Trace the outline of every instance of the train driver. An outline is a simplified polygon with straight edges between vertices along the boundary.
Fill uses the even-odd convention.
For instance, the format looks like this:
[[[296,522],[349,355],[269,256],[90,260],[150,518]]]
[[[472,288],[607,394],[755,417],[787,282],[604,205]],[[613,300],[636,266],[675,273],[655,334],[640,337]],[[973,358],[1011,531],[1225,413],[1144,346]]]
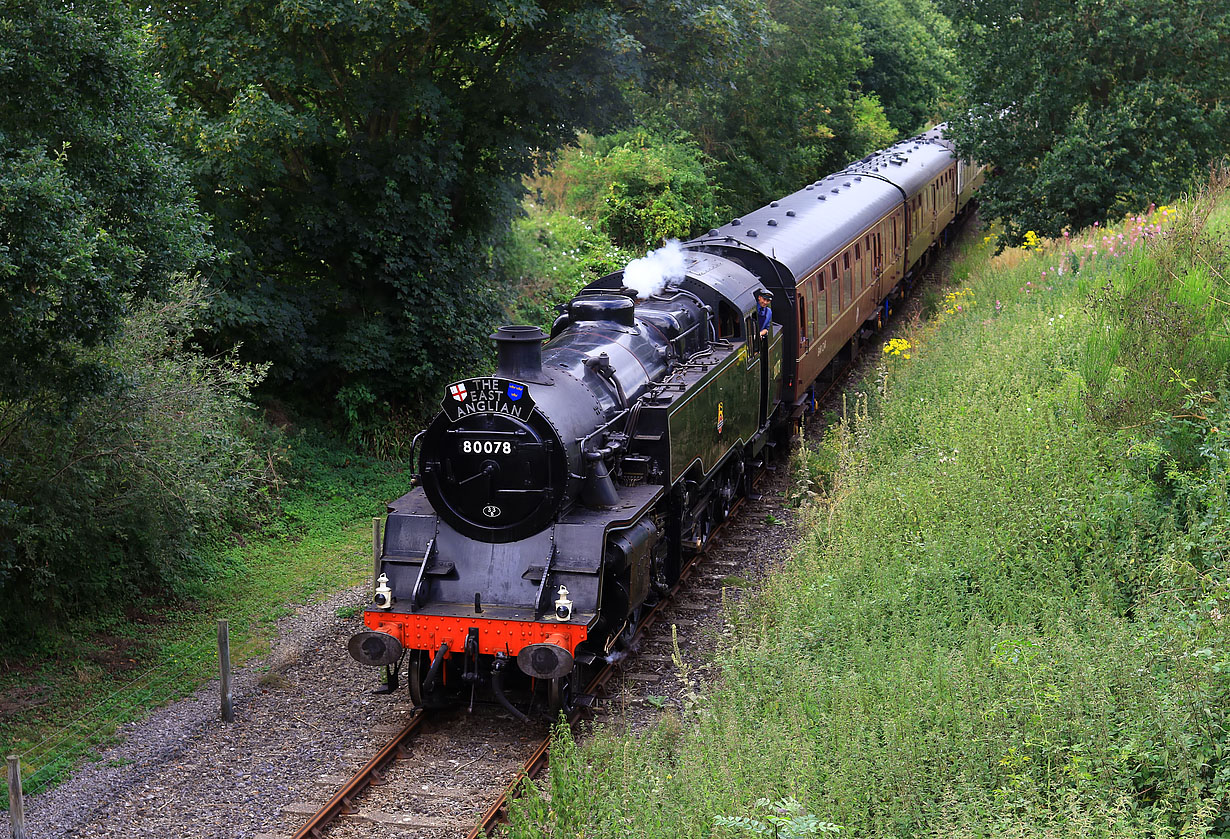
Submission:
[[[772,296],[771,292],[760,288],[755,294],[757,302],[757,323],[759,326],[759,334],[762,339],[768,336],[772,319],[772,312],[771,308]]]

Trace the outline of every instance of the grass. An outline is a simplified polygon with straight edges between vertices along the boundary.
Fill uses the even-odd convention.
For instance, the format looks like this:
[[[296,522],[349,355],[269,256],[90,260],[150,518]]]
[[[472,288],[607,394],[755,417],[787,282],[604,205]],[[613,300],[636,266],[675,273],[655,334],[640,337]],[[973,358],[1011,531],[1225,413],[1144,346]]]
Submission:
[[[881,370],[851,395],[843,420],[796,462],[797,500],[809,518],[802,545],[757,601],[728,616],[735,628],[717,687],[640,738],[602,727],[580,748],[561,730],[549,786],[517,808],[510,836],[663,836],[817,835],[831,822],[852,836],[1193,836],[1230,830],[1230,620],[1230,441],[1230,402],[1225,391],[1228,205],[1206,198],[1166,221],[1172,235],[1107,253],[1103,229],[994,257],[992,241],[969,246],[957,259],[952,286],[932,299],[932,317],[905,330],[911,351],[884,355]],[[1116,347],[1101,339],[1109,330],[1125,336]]]
[[[173,596],[146,595],[117,610],[100,605],[99,613],[51,630],[32,651],[5,650],[0,692],[11,698],[0,721],[0,741],[8,753],[22,755],[25,792],[32,795],[58,783],[82,759],[98,759],[97,751],[112,742],[121,724],[143,717],[154,706],[187,695],[217,675],[217,620],[228,620],[234,668],[267,651],[277,620],[291,613],[294,604],[310,602],[369,578],[371,566],[371,517],[382,512],[384,502],[408,490],[408,478],[399,466],[346,451],[328,439],[302,434],[289,440],[289,485],[281,501],[281,514],[257,535],[240,536],[205,560],[220,571],[207,579],[185,582]],[[275,676],[265,686],[278,687]]]

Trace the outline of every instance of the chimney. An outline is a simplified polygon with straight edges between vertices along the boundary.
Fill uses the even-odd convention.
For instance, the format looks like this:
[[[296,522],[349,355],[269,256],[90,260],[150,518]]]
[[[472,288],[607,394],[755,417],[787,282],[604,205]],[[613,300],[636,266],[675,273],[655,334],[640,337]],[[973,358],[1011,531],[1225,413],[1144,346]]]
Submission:
[[[522,382],[541,384],[552,384],[552,380],[544,373],[542,366],[542,342],[546,336],[537,326],[507,325],[500,327],[491,337],[497,344],[498,357],[497,376]]]

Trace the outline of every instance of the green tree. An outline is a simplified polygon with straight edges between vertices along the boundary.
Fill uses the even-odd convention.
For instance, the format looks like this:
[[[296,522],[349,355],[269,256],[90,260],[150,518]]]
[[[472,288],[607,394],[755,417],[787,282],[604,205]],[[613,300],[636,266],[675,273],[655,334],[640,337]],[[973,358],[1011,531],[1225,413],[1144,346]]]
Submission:
[[[862,49],[869,60],[857,74],[864,89],[878,96],[889,124],[900,134],[908,136],[922,129],[930,118],[938,113],[942,103],[951,101],[956,91],[958,72],[954,33],[950,22],[930,0],[843,0],[841,5],[852,13],[858,24]]]
[[[551,208],[594,221],[616,246],[639,252],[661,246],[664,239],[691,237],[724,222],[730,211],[719,204],[713,183],[717,163],[703,154],[683,131],[669,138],[661,138],[641,128],[594,138],[587,135],[580,138],[578,146],[562,155],[551,176],[566,186],[567,194]]]
[[[100,387],[99,373],[79,351],[107,341],[132,301],[164,294],[175,273],[188,269],[208,254],[204,230],[185,177],[165,140],[167,101],[153,77],[140,69],[140,32],[120,3],[101,0],[79,4],[49,0],[10,0],[0,7],[0,400],[19,400],[36,395],[66,397]]]
[[[1006,246],[1021,243],[1027,230],[1050,236],[1172,198],[1202,178],[1210,161],[1224,154],[1230,142],[1230,107],[1224,93],[1230,85],[1230,8],[1225,3],[1200,0],[1160,4],[1143,0],[1064,0],[949,2],[947,7],[960,33],[961,56],[969,77],[968,90],[952,121],[952,132],[963,151],[995,168],[980,196],[986,215],[1003,220]]]
[[[876,96],[863,90],[857,75],[871,64],[860,45],[860,29],[852,14],[820,0],[783,0],[772,4],[772,16],[764,46],[749,53],[717,83],[697,86],[668,85],[643,97],[637,105],[643,120],[662,134],[677,124],[692,135],[706,154],[722,164],[717,173],[724,200],[740,212],[752,209],[891,141],[895,135]]]
[[[758,2],[743,0],[723,6],[692,0],[653,0],[633,6],[599,0],[572,0],[547,7],[527,0],[373,4],[344,0],[175,3],[158,0],[151,5],[158,66],[178,94],[178,136],[200,160],[196,181],[202,205],[216,220],[219,242],[232,256],[218,272],[226,290],[214,306],[212,341],[223,347],[242,340],[245,357],[276,362],[271,374],[289,390],[315,398],[361,384],[380,399],[415,400],[453,374],[480,365],[490,352],[486,337],[499,315],[490,251],[520,206],[521,178],[575,136],[578,127],[609,125],[622,106],[620,83],[657,85],[663,77],[702,75],[755,28]]]
[[[206,295],[199,281],[177,282],[165,300],[135,304],[106,342],[81,354],[81,360],[105,372],[109,386],[79,396],[70,415],[53,418],[28,409],[29,403],[6,402],[0,407],[5,433],[0,442],[0,549],[0,631],[11,632],[46,623],[47,617],[87,610],[98,616],[135,593],[161,587],[170,594],[215,569],[202,560],[202,548],[259,512],[270,477],[267,457],[253,443],[247,412],[249,392],[264,372],[226,356],[211,357],[183,345],[197,326]]]
[[[142,28],[121,3],[12,0],[0,7],[0,633],[76,608],[100,609],[131,591],[167,582],[190,566],[201,540],[242,515],[241,507],[264,470],[243,432],[245,397],[261,372],[184,348],[204,298],[202,285],[183,276],[212,253],[186,174],[167,142],[169,99],[144,65]]]

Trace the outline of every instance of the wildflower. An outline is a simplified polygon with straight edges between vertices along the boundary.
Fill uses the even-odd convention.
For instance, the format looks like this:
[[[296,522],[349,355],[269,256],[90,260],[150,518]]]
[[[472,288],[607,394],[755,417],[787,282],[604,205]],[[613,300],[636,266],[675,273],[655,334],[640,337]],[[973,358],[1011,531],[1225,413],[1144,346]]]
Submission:
[[[910,356],[907,351],[912,347],[908,340],[900,338],[892,338],[883,346],[883,352],[888,355],[899,356],[909,360]]]

